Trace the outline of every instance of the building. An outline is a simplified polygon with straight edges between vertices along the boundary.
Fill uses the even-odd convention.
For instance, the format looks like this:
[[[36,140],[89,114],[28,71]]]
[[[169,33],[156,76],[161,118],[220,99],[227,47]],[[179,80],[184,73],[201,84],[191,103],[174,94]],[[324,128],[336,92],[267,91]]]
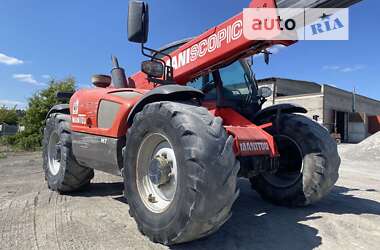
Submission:
[[[19,133],[19,126],[17,125],[9,125],[5,123],[0,123],[0,137],[3,136],[15,135],[18,131]]]
[[[326,84],[322,85],[316,83],[310,82],[279,78],[266,78],[258,81],[259,87],[265,86],[269,87],[273,90],[273,94],[264,105],[264,107],[281,103],[292,103],[300,105],[304,107],[308,110],[307,116],[315,120],[325,127],[334,136],[338,138],[343,142],[349,142],[356,143],[361,141],[370,135],[380,130],[380,101],[340,89]]]

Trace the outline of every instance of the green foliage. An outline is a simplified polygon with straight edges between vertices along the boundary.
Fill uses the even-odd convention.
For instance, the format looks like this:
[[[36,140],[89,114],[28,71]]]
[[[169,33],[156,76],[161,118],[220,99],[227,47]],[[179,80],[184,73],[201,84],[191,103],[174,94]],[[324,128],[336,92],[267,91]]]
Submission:
[[[42,135],[42,131],[44,126],[44,122],[47,114],[50,109],[55,105],[61,103],[56,97],[57,92],[71,92],[75,91],[75,79],[71,77],[60,81],[55,80],[51,80],[48,87],[34,94],[28,101],[28,107],[23,118],[21,119],[21,123],[25,126],[25,130],[21,132],[14,136],[10,136],[4,139],[7,145],[12,145],[18,148],[25,150],[34,150],[41,147]]]
[[[51,80],[47,88],[35,94],[29,99],[28,104],[28,108],[22,123],[25,125],[25,135],[31,135],[33,134],[41,136],[41,130],[44,125],[44,121],[48,112],[50,108],[57,104],[61,103],[56,97],[57,92],[66,92],[75,91],[75,80],[72,78],[68,78],[61,81]]]
[[[8,145],[13,146],[17,143],[18,135],[15,135],[11,136],[4,136],[0,137],[0,145]]]
[[[42,136],[38,134],[33,134],[29,135],[22,133],[21,132],[19,137],[18,138],[16,146],[15,144],[16,148],[17,148],[25,150],[35,150],[41,147]]]
[[[0,146],[3,145],[7,145],[6,138],[7,137],[3,136],[1,137],[0,138]]]
[[[6,136],[0,137],[0,145],[9,146],[11,147],[7,149],[18,150],[25,150],[32,151],[40,148],[41,144],[42,136],[38,134],[33,134],[29,135],[24,132],[20,132],[15,135],[11,136]]]
[[[4,123],[3,122],[10,125],[16,125],[18,122],[18,114],[16,108],[16,107],[10,109],[4,106],[3,106],[1,107],[0,108],[0,123]]]
[[[5,153],[0,152],[0,159],[4,159],[8,157],[7,156]]]

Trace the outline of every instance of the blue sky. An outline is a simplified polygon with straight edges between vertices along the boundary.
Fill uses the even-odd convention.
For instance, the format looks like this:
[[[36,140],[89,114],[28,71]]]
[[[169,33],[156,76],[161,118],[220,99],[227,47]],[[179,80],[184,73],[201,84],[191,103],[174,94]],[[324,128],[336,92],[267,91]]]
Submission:
[[[75,76],[79,88],[89,86],[91,75],[97,73],[109,73],[111,68],[110,55],[115,54],[129,75],[137,71],[143,58],[138,45],[127,42],[126,16],[128,7],[128,0],[116,0],[112,1],[90,0],[43,1],[33,0],[0,0],[0,104],[24,106],[28,98],[36,91],[44,87],[50,76],[59,79],[69,76]],[[302,41],[288,48],[279,49],[272,58],[269,66],[265,65],[259,57],[255,59],[255,71],[258,78],[273,76],[327,83],[350,91],[355,85],[359,93],[380,100],[380,53],[378,45],[380,38],[379,18],[380,0],[365,0],[350,9],[350,41]],[[173,41],[196,35],[236,14],[249,5],[249,0],[212,0],[206,1],[150,0],[150,10],[151,14],[149,46],[156,48]]]

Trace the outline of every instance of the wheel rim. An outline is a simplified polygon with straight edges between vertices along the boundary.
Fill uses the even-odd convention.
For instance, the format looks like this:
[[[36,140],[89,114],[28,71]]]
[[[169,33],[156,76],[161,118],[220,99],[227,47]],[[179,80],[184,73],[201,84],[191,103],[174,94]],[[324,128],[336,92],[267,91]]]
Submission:
[[[280,165],[278,170],[273,174],[267,173],[263,174],[263,176],[267,182],[268,182],[273,186],[280,188],[286,188],[292,186],[297,183],[302,176],[303,170],[303,153],[298,143],[294,140],[288,136],[284,135],[275,135],[274,138],[280,154]]]
[[[53,132],[50,137],[48,147],[48,164],[49,170],[52,175],[57,175],[60,169],[61,163],[61,149],[60,140],[58,134],[55,132]]]
[[[159,133],[152,133],[145,137],[139,148],[137,158],[136,181],[139,194],[142,201],[149,210],[155,213],[162,213],[169,207],[173,200],[177,189],[177,162],[173,148],[169,140],[163,135]]]

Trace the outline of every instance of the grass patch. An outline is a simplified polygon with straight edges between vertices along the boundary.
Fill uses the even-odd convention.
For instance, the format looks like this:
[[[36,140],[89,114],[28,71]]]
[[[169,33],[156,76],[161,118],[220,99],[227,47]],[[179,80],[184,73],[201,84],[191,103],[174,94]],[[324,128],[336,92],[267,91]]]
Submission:
[[[40,150],[41,146],[41,143],[42,139],[40,134],[28,134],[24,132],[20,132],[15,135],[11,136],[6,136],[0,137],[0,152],[5,152],[26,151],[36,151]],[[3,151],[2,148],[6,148]]]
[[[8,157],[7,156],[5,153],[0,152],[0,159],[4,159]]]

